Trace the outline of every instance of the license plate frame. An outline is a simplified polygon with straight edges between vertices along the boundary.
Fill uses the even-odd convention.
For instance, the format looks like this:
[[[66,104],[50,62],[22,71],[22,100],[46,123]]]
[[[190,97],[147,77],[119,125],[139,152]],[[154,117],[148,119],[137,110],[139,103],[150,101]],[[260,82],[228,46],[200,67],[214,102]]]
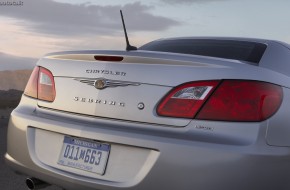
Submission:
[[[57,164],[64,166],[81,170],[101,175],[104,175],[109,157],[111,146],[107,143],[103,143],[85,139],[68,136],[64,136],[63,144],[60,152]]]

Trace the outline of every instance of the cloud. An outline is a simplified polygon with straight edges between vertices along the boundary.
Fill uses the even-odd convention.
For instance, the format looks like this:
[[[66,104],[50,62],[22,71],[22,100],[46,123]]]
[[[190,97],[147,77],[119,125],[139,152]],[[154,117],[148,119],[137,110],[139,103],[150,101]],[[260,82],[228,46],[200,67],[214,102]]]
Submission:
[[[163,2],[169,4],[175,4],[173,5],[178,4],[186,4],[199,3],[203,3],[214,2],[227,1],[225,0],[160,0]]]
[[[133,31],[162,31],[174,26],[179,25],[180,23],[172,19],[151,14],[150,11],[155,7],[145,5],[138,2],[127,4],[123,6],[119,5],[109,6],[101,6],[88,3],[80,4],[73,4],[57,2],[50,0],[31,0],[27,1],[24,1],[24,5],[16,7],[10,6],[4,6],[0,7],[0,16],[13,18],[18,20],[21,25],[26,26],[26,29],[35,32],[65,36],[79,35],[96,34],[96,35],[103,34],[114,34],[118,31],[122,31],[121,19],[119,14],[119,10],[122,9],[124,14],[125,19],[128,30]]]
[[[2,19],[0,18],[1,27],[0,34],[0,40],[2,45],[0,45],[0,52],[16,56],[24,57],[28,57],[39,58],[48,53],[59,51],[71,50],[92,49],[105,49],[124,50],[125,46],[125,39],[122,30],[118,35],[114,35],[100,34],[99,35],[93,34],[74,36],[58,36],[43,34],[27,32],[25,26],[19,26],[18,21],[12,20]],[[160,38],[159,33],[149,32],[138,32],[138,34],[135,34],[129,31],[129,36],[131,44],[138,47],[156,38]]]
[[[37,59],[30,58],[24,57],[20,57],[8,54],[7,54],[0,52],[0,71],[9,70],[18,70],[29,69],[33,69],[37,61]]]

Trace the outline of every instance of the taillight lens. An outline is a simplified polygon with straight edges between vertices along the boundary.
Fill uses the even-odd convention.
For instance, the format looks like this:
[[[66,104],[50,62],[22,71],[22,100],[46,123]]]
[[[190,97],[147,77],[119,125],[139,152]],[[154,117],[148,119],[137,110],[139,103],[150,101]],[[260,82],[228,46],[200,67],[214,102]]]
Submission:
[[[158,114],[164,116],[177,117],[194,118],[204,120],[229,121],[241,121],[256,122],[265,120],[272,116],[279,108],[282,102],[283,96],[283,91],[280,86],[268,83],[256,81],[234,80],[225,80],[220,83],[217,88],[217,82],[215,81],[216,85],[212,85],[212,89],[205,93],[206,98],[194,100],[195,102],[190,101],[186,102],[181,99],[173,100],[172,94],[182,91],[188,87],[182,85],[176,88],[164,98],[158,106],[157,111]],[[210,82],[203,82],[206,86],[210,87]],[[197,83],[190,83],[193,88]]]
[[[175,88],[167,95],[163,99],[160,103],[157,108],[157,114],[163,116],[176,117],[189,118],[193,118],[199,110],[209,96],[213,91],[219,82],[217,81],[210,81],[208,82],[199,82],[187,83],[182,85]]]
[[[273,115],[279,108],[281,104],[283,96],[283,92],[281,87],[273,84],[263,82],[253,81],[239,81],[232,80],[228,81],[224,81],[214,93],[210,99],[206,103],[203,108],[197,116],[196,119],[211,120],[238,121],[262,121],[267,119]]]
[[[35,67],[31,75],[27,85],[25,89],[24,94],[31,97],[50,102],[53,102],[55,98],[56,93],[55,90],[55,85],[54,78],[51,72],[48,70],[44,68],[40,67]]]
[[[39,71],[39,67],[35,67],[29,79],[25,89],[24,92],[24,94],[31,97],[36,98],[38,97],[37,89],[38,79]]]

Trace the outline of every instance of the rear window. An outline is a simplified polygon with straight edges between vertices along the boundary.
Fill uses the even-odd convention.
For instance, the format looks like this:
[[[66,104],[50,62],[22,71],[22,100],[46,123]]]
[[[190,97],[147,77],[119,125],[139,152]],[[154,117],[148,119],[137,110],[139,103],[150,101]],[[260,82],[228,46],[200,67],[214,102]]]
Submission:
[[[155,51],[176,53],[198,55],[207,56],[220,58],[231,59],[246,61],[258,64],[265,51],[267,46],[264,44],[253,42],[244,41],[226,40],[201,39],[176,39],[174,40],[164,40],[154,41],[144,45],[138,49],[140,50]]]

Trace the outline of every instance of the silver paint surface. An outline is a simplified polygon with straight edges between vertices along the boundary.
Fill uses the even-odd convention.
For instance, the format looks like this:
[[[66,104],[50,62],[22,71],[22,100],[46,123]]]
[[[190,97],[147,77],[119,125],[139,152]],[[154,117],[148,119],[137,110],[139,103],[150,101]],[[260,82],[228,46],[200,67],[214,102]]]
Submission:
[[[290,52],[289,45],[281,42],[268,40],[239,38],[217,38],[259,42],[267,45],[267,49],[258,66],[241,61],[200,56],[140,51],[79,51],[54,53],[41,58],[37,64],[50,70],[54,76],[56,91],[56,100],[51,103],[34,99],[23,95],[20,105],[11,113],[8,132],[8,145],[5,157],[7,164],[17,171],[67,189],[78,190],[84,189],[123,190],[157,190],[161,189],[172,190],[211,190],[215,189],[254,190],[290,190],[290,118],[288,114],[290,110]],[[268,120],[261,122],[230,122],[161,117],[156,114],[156,107],[161,99],[174,87],[189,81],[218,80],[239,79],[263,81],[279,85],[283,88],[283,101],[279,110]],[[98,141],[111,144],[112,148],[105,175],[95,175],[82,171],[57,165],[57,161],[65,135]],[[103,79],[129,85],[95,89],[95,82]],[[122,62],[103,62],[94,60],[95,55],[111,55],[124,57]]]

